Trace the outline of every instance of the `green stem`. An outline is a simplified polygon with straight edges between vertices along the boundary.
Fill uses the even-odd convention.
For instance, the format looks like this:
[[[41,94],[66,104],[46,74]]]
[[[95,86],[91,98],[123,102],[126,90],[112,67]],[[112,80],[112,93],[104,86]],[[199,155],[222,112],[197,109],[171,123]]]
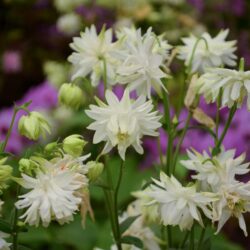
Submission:
[[[123,174],[124,165],[124,161],[122,159],[122,162],[120,166],[120,170],[117,183],[114,194],[114,203],[115,219],[115,223],[117,232],[117,236],[116,243],[118,250],[122,250],[121,241],[121,236],[119,222],[118,205],[118,196],[121,183]]]
[[[174,174],[175,173],[175,169],[179,153],[180,149],[181,146],[185,137],[186,133],[188,129],[189,124],[192,117],[192,113],[193,112],[189,111],[188,116],[183,129],[179,140],[177,145],[176,148],[173,159],[173,169],[172,173]]]
[[[203,250],[201,248],[203,240],[205,235],[206,227],[203,227],[202,230],[202,232],[201,232],[198,244],[197,250]]]
[[[13,234],[12,232],[13,238],[13,250],[17,250],[18,248],[18,224],[17,226],[18,218],[18,210],[15,206],[14,213],[14,215],[12,228]],[[20,191],[20,187],[18,184],[16,195],[18,198]]]
[[[220,120],[220,112],[219,114],[221,103],[222,91],[221,89],[217,100],[216,115],[216,129],[215,134],[216,132],[215,144],[217,143],[218,137],[219,124]]]
[[[172,230],[170,226],[167,226],[167,230],[168,242],[168,247],[171,248],[172,244]]]
[[[179,248],[182,248],[180,249],[184,248],[186,242],[188,238],[190,231],[187,231],[181,243]]]
[[[220,152],[220,148],[224,139],[225,136],[230,126],[235,113],[237,109],[237,104],[236,102],[230,110],[229,116],[222,133],[213,150],[212,155],[215,155],[219,153]]]
[[[107,60],[103,59],[103,65],[104,69],[102,70],[104,70],[103,75],[104,89],[106,92],[107,88],[107,68],[106,61]]]
[[[14,112],[12,117],[10,126],[7,132],[7,134],[4,142],[2,146],[2,149],[0,150],[4,151],[6,147],[12,131],[13,127],[16,117],[17,114],[19,110],[19,108],[15,106],[14,108]]]
[[[194,226],[193,224],[190,234],[190,239],[189,246],[189,250],[194,250]]]

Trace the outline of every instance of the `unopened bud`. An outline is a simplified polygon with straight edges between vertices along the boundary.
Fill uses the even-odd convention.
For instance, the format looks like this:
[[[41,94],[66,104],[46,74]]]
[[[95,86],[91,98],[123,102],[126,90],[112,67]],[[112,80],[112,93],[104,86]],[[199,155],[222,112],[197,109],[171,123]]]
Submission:
[[[196,73],[192,78],[189,85],[184,101],[185,106],[188,108],[195,108],[196,105],[198,105],[198,103],[196,104],[195,100],[196,102],[197,88],[197,84],[198,76]]]
[[[59,145],[58,144],[57,142],[52,142],[48,144],[47,144],[44,149],[46,152],[51,152],[55,149],[57,149],[55,148]]]
[[[30,175],[32,174],[32,171],[36,170],[38,166],[37,163],[36,163],[33,161],[32,160],[23,158],[23,160],[22,158],[19,162],[19,171],[27,174]]]
[[[198,108],[197,107],[194,111],[193,109],[193,118],[198,122],[203,125],[204,125],[209,128],[213,129],[215,127],[215,123],[213,119],[206,114],[202,109]]]
[[[18,126],[19,133],[24,136],[32,140],[38,140],[38,139],[41,135],[44,136],[45,136],[46,131],[48,133],[50,133],[50,127],[47,121],[44,116],[41,113],[34,111],[32,112],[31,112],[27,115],[22,116],[19,121]]]
[[[63,142],[63,150],[67,153],[73,156],[80,156],[82,152],[84,147],[87,143],[83,138],[82,136],[75,134],[70,136],[69,136],[64,139]]]
[[[88,171],[87,175],[90,180],[93,181],[94,181],[102,174],[104,167],[103,163],[94,161],[89,161],[87,164]]]
[[[74,109],[78,109],[81,105],[83,102],[84,97],[83,94],[82,90],[77,86],[71,83],[66,83],[62,85],[59,91],[59,101],[61,104]]]

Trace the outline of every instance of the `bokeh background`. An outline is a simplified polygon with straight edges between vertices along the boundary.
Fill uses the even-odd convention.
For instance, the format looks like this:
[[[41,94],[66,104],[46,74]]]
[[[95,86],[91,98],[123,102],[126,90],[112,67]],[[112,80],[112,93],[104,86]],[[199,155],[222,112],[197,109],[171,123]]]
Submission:
[[[250,1],[246,0],[137,0],[130,1],[124,0],[0,0],[0,141],[4,138],[10,123],[14,103],[19,104],[33,99],[30,109],[39,110],[44,113],[53,126],[52,136],[46,140],[65,136],[73,131],[84,135],[87,139],[91,140],[91,136],[85,130],[88,120],[82,111],[74,112],[57,105],[57,93],[61,84],[70,80],[70,64],[66,61],[71,52],[69,45],[73,36],[77,36],[83,28],[94,23],[99,30],[104,26],[116,28],[133,24],[145,31],[150,25],[157,34],[163,33],[170,44],[176,45],[181,44],[180,38],[187,35],[191,32],[198,35],[205,31],[215,35],[222,29],[230,29],[230,39],[237,40],[239,57],[245,57],[246,69],[250,68]],[[88,220],[86,230],[82,228],[79,217],[70,225],[63,227],[54,224],[47,229],[40,229],[29,228],[29,234],[22,233],[20,238],[21,242],[33,249],[93,249],[94,245],[108,249],[111,237],[110,227],[106,217],[101,190],[93,188],[91,192],[92,204],[95,209],[96,223]],[[146,139],[143,146],[148,153],[143,158],[132,154],[127,163],[127,177],[133,176],[129,184],[123,183],[120,200],[120,204],[125,207],[130,200],[129,192],[138,189],[143,178],[151,176],[151,169],[158,161],[157,141],[153,139]],[[237,154],[245,152],[250,161],[250,115],[244,108],[237,111],[235,119],[225,139],[225,148],[237,148]],[[225,228],[223,235],[213,238],[212,250],[225,250],[250,249],[250,240],[242,235],[238,228],[236,221],[232,220]],[[179,72],[180,62],[176,61],[171,68],[176,80],[170,84],[173,111],[180,113],[180,120],[185,119],[187,111],[180,109],[177,99],[181,96],[178,90],[178,83],[183,82],[183,73]],[[191,146],[200,151],[212,145],[211,137],[203,131],[190,131],[184,141],[182,151]],[[16,132],[16,126],[8,144],[7,151],[19,155],[24,155],[33,150],[33,143],[22,137]],[[206,104],[202,99],[200,105],[210,117],[215,117],[215,106]],[[167,136],[161,130],[161,148],[165,151],[167,144]],[[221,112],[222,117],[221,125],[222,127],[228,111],[224,108]],[[115,172],[118,159],[114,157],[110,160]],[[90,101],[91,96],[85,94],[85,101],[86,107]],[[10,190],[5,197],[14,197],[14,191]],[[115,90],[119,96],[122,91],[118,86]],[[102,97],[102,88],[95,93]],[[186,172],[182,170],[178,174],[185,177]],[[82,87],[88,92],[88,85]],[[99,150],[91,148],[94,152]],[[247,220],[249,226],[250,216]]]

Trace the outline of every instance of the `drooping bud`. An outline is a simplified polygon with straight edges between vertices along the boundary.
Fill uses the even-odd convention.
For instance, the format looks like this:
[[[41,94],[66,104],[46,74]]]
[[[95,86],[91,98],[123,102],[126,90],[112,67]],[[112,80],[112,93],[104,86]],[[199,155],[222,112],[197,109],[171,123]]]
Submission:
[[[38,139],[41,135],[44,136],[45,136],[46,132],[49,133],[50,133],[50,126],[45,118],[41,113],[34,111],[32,112],[31,112],[27,115],[22,116],[19,121],[18,126],[19,133],[24,136],[32,140],[38,140]]]
[[[190,108],[194,108],[199,104],[194,101],[196,101],[197,89],[197,84],[198,76],[196,73],[192,78],[188,88],[187,93],[185,97],[184,102],[185,106],[189,109]]]
[[[81,135],[74,134],[67,137],[63,140],[63,150],[67,153],[73,156],[80,156],[84,147],[87,143],[83,138]]]
[[[52,142],[48,144],[47,144],[44,149],[46,152],[51,152],[55,150],[57,148],[58,144],[57,142]]]
[[[87,175],[88,177],[91,181],[95,181],[102,173],[104,168],[104,164],[100,162],[93,161],[89,161],[87,164],[88,171]]]
[[[193,118],[198,122],[203,125],[204,125],[209,128],[213,129],[215,127],[215,123],[213,119],[206,114],[202,109],[198,108],[197,108],[193,110]]]
[[[83,102],[84,98],[82,90],[77,86],[75,84],[69,83],[64,83],[61,87],[59,91],[59,95],[58,97],[59,101],[61,104],[74,109],[78,109],[81,105]]]

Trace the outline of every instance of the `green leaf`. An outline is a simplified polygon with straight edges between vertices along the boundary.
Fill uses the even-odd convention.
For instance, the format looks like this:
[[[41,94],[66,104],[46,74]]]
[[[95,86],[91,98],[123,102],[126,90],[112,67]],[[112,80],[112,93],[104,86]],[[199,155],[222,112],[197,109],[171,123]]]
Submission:
[[[211,250],[211,239],[209,238],[207,238],[203,243],[201,248],[199,249],[206,250]]]
[[[11,224],[5,221],[0,219],[0,231],[2,231],[6,233],[12,233],[12,229]]]
[[[18,248],[18,250],[32,250],[32,249],[25,246],[19,245]]]
[[[121,239],[121,243],[123,243],[133,245],[141,249],[143,248],[143,243],[139,238],[132,236],[125,236]]]
[[[122,235],[129,227],[139,216],[138,214],[137,216],[135,216],[129,217],[120,224],[120,231]]]

